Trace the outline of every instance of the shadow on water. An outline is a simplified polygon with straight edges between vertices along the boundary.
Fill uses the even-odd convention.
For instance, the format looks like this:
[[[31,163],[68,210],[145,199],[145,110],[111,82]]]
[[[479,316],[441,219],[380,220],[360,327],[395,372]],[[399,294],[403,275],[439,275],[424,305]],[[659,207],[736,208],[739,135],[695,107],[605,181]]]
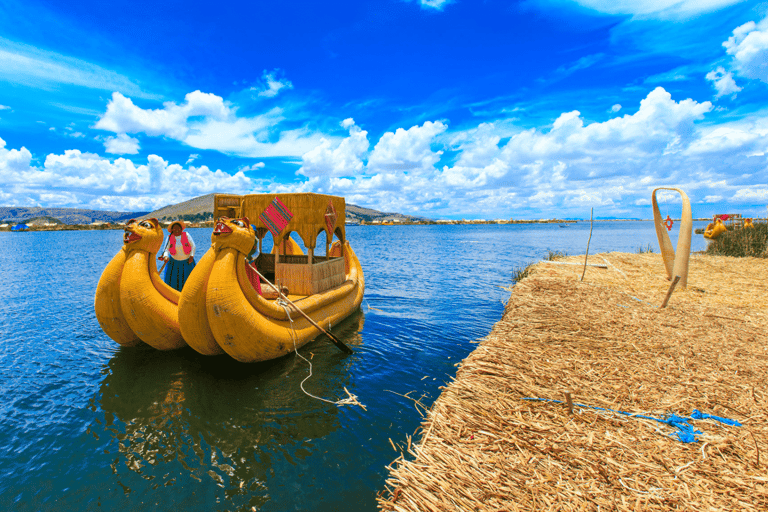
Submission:
[[[212,508],[224,498],[228,505],[247,510],[261,507],[271,499],[271,487],[284,485],[284,472],[276,470],[276,465],[292,464],[314,451],[314,440],[321,439],[340,428],[337,407],[307,395],[301,388],[301,382],[309,375],[307,363],[293,353],[277,360],[253,364],[240,363],[225,355],[209,357],[200,355],[188,348],[164,353],[147,346],[120,348],[104,368],[104,375],[96,399],[104,415],[103,431],[117,448],[111,470],[127,496],[132,492],[131,480],[154,480],[152,487],[202,484],[202,490],[214,484],[221,491],[205,493],[197,498],[207,500]],[[343,387],[349,386],[348,366],[345,356],[323,336],[303,347],[299,352],[313,363],[313,376],[303,385],[307,392],[333,400],[346,397]],[[334,333],[354,349],[361,346],[364,314],[359,311],[334,328]]]

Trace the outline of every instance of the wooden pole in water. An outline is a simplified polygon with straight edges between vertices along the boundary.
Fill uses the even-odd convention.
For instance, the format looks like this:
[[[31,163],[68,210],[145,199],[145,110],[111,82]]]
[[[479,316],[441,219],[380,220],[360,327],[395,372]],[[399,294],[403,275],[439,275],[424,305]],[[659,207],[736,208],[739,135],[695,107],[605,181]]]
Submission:
[[[585,258],[584,268],[583,273],[581,279],[581,281],[583,281],[586,270],[587,265],[587,261],[592,232],[593,222],[593,212],[594,208],[591,209],[590,224],[590,232],[586,251]]]
[[[338,348],[344,352],[351,354],[354,352],[351,349],[336,337],[324,329],[286,297],[279,289],[268,280],[255,268],[252,265],[251,267],[262,280],[263,280],[278,293],[279,297],[285,300],[289,304],[323,334],[325,334]]]

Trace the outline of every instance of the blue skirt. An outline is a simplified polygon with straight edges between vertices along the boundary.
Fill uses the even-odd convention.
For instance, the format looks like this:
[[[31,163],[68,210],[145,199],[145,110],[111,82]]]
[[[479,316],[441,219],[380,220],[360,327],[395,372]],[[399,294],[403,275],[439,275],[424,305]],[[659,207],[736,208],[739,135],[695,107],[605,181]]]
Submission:
[[[176,260],[171,257],[167,263],[165,271],[164,282],[176,290],[181,291],[185,283],[195,266],[196,262],[188,263],[187,259],[180,261]]]

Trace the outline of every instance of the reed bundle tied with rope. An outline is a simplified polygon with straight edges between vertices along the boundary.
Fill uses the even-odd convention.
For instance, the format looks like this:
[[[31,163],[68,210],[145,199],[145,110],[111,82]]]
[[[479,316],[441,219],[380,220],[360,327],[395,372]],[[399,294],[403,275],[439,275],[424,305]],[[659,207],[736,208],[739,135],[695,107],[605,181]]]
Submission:
[[[456,376],[429,410],[418,437],[390,467],[390,478],[378,501],[381,510],[768,510],[768,267],[762,259],[691,256],[687,289],[676,288],[666,308],[659,308],[669,288],[660,255],[611,253],[589,258],[608,264],[608,270],[588,269],[583,283],[579,266],[535,265],[531,276],[515,285],[503,317],[474,352],[461,363]],[[686,419],[692,442],[685,442],[670,413]],[[741,426],[713,419],[709,415],[736,422]]]

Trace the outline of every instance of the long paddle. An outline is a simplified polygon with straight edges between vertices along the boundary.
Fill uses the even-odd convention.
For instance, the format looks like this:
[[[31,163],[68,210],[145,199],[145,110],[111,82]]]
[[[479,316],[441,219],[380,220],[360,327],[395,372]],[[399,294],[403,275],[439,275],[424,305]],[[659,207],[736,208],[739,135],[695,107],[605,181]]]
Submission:
[[[169,260],[164,260],[163,264],[159,270],[158,269],[158,274],[161,274],[166,265],[168,261]],[[167,243],[166,248],[167,250],[168,245]],[[164,254],[165,250],[165,248],[163,251]],[[169,241],[170,243],[170,240]]]
[[[278,295],[288,303],[315,327],[328,337],[340,350],[349,354],[354,353],[351,349],[336,337],[324,329],[305,313],[300,309],[290,300],[274,285],[268,280],[251,264],[251,267],[261,279],[265,282],[278,293]]]
[[[158,274],[161,274],[167,263],[167,260],[164,260],[164,262],[160,269],[158,270]],[[166,244],[166,245],[161,254],[164,254],[165,250],[167,250],[170,244],[170,234]]]

